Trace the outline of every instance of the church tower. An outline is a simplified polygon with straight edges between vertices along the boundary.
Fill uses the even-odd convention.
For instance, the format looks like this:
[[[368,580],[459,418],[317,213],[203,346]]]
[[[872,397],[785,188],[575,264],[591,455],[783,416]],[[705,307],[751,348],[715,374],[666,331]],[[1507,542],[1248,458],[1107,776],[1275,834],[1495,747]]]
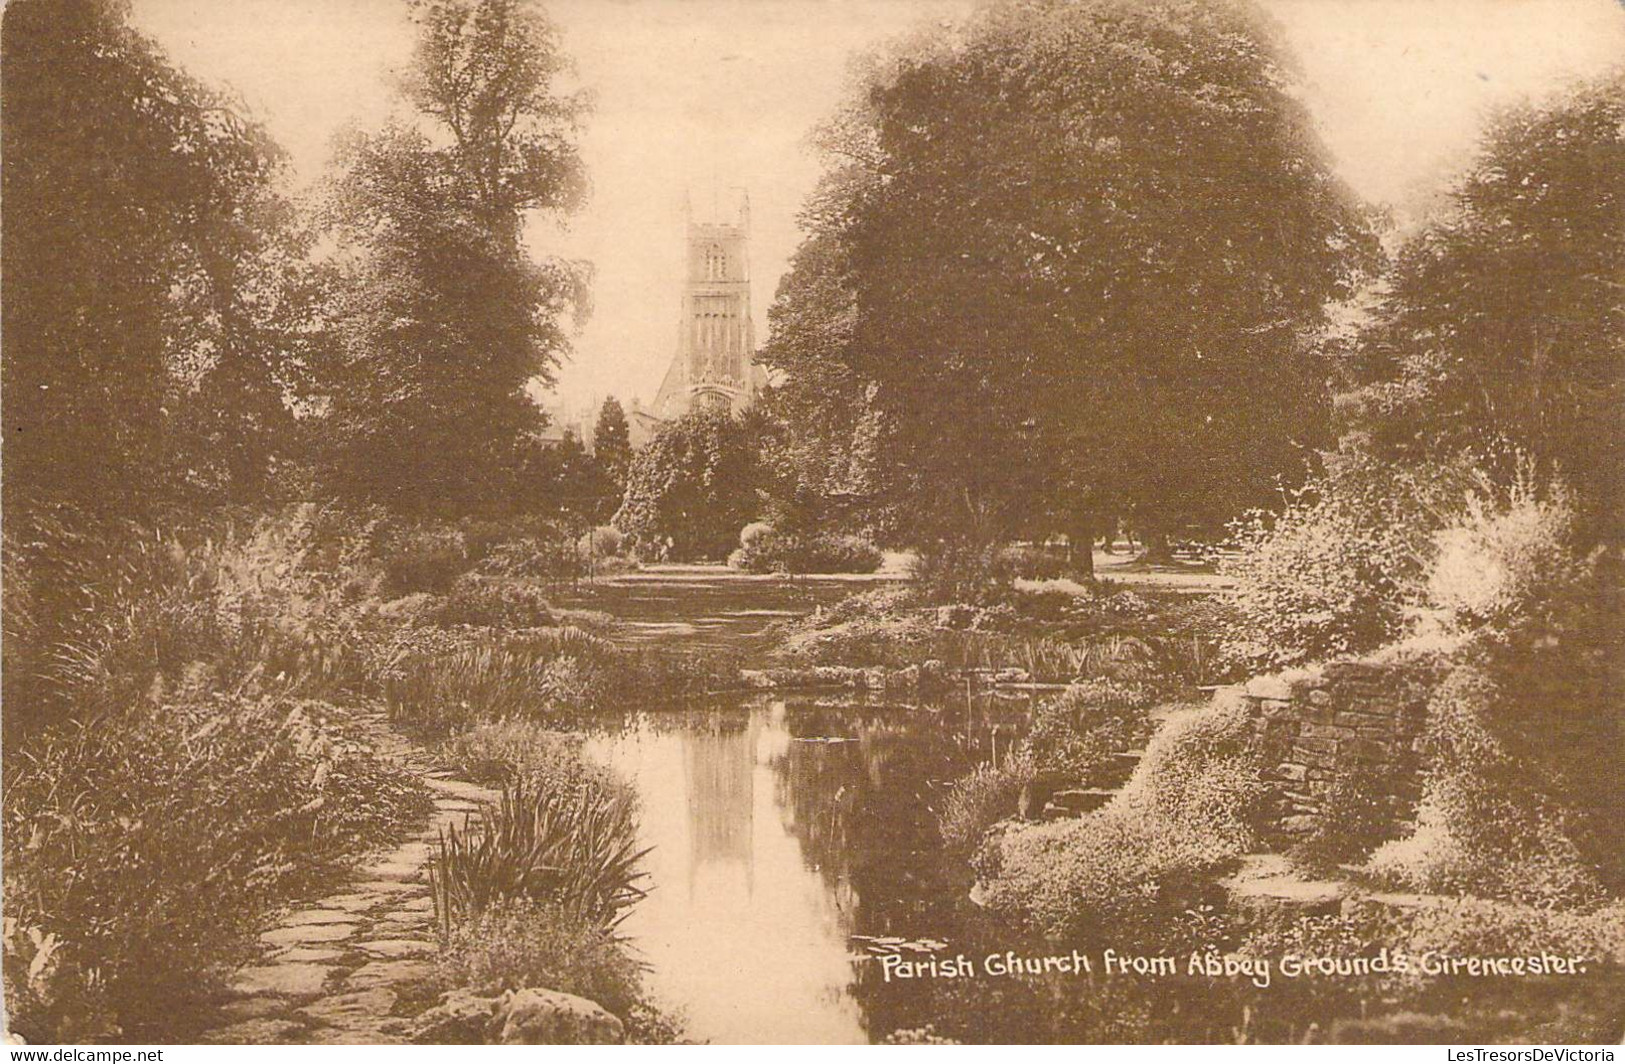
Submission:
[[[733,220],[696,220],[685,203],[687,254],[676,351],[653,407],[655,416],[668,421],[695,409],[720,408],[738,412],[750,404],[765,382],[765,373],[754,364],[754,330],[751,312],[748,249],[749,199],[743,196]]]

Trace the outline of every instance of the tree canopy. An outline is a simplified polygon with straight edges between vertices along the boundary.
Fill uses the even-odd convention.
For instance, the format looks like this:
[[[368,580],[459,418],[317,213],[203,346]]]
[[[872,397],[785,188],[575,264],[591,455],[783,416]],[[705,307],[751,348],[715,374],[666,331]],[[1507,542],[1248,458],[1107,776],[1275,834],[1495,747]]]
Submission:
[[[564,67],[554,30],[538,7],[523,0],[423,0],[412,7],[420,37],[403,87],[418,120],[351,138],[330,200],[342,279],[334,317],[341,342],[329,370],[333,450],[339,490],[418,511],[466,512],[504,504],[530,438],[543,426],[543,414],[526,392],[531,380],[549,382],[568,346],[570,325],[587,311],[585,266],[556,258],[539,259],[525,246],[525,221],[533,215],[564,216],[580,205],[587,187],[573,139],[584,102],[555,91],[554,80]]]
[[[757,444],[751,425],[723,409],[692,412],[662,427],[658,435],[632,457],[625,497],[613,523],[621,531],[637,538],[637,549],[642,556],[677,560],[722,559],[737,545],[740,530],[756,517],[759,508]]]
[[[1344,363],[1353,386],[1340,403],[1351,446],[1397,461],[1430,462],[1467,450],[1494,464],[1521,452],[1574,487],[1596,533],[1617,537],[1625,528],[1625,271],[1625,75],[1614,75],[1544,106],[1512,108],[1490,125],[1477,158],[1458,182],[1448,208],[1403,245],[1370,324],[1359,334]]]
[[[775,403],[788,425],[790,461],[828,485],[837,480],[905,515],[913,539],[930,538],[932,528],[981,527],[991,536],[1056,528],[1087,535],[1094,517],[1127,512],[1153,533],[1180,521],[1216,521],[1272,495],[1278,477],[1297,475],[1326,430],[1326,386],[1305,342],[1377,250],[1362,211],[1332,174],[1301,107],[1284,89],[1289,74],[1266,18],[1248,3],[1088,1],[991,4],[963,26],[875,58],[821,138],[828,172],[802,216],[809,235],[779,290],[763,360],[782,375]]]
[[[125,5],[111,0],[9,4],[3,34],[4,271],[6,282],[3,323],[7,497],[12,500],[42,492],[99,502],[186,492],[241,499],[260,494],[291,426],[286,397],[295,387],[309,296],[301,271],[303,249],[289,204],[274,189],[282,152],[230,99],[188,77],[127,23]]]

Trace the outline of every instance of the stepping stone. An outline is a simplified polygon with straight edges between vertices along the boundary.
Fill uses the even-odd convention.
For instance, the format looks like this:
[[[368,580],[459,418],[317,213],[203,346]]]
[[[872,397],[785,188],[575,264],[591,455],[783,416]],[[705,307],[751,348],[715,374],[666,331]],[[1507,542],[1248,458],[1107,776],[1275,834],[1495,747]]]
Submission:
[[[424,842],[408,842],[399,846],[384,858],[387,862],[411,862],[422,863],[430,857],[430,846]]]
[[[362,874],[404,883],[422,879],[425,875],[425,864],[415,861],[385,861],[365,867],[361,870]]]
[[[413,959],[374,960],[351,973],[346,984],[354,989],[366,989],[426,981],[435,975],[435,967],[431,962]]]
[[[284,1011],[289,1003],[274,996],[258,995],[228,1002],[218,1010],[223,1018],[233,1022],[263,1018]]]
[[[293,997],[313,995],[320,993],[332,969],[318,964],[292,962],[272,964],[247,968],[239,971],[232,984],[232,989],[240,995],[274,994]]]
[[[261,941],[274,946],[287,946],[303,943],[340,941],[351,937],[357,929],[355,924],[321,924],[278,928],[264,933],[260,937]]]
[[[380,920],[373,927],[373,932],[381,936],[398,937],[429,932],[433,924],[432,916],[424,913],[399,913]]]
[[[382,895],[388,894],[393,895],[409,894],[414,895],[422,893],[425,888],[420,885],[406,883],[397,880],[375,879],[359,884],[360,888],[370,892]],[[387,901],[390,899],[381,898],[380,901]],[[373,874],[368,871],[364,874]]]
[[[282,920],[282,926],[295,926],[345,923],[352,918],[350,913],[342,910],[323,908],[313,908],[292,913]]]
[[[437,950],[435,944],[419,939],[382,939],[357,943],[357,948],[371,955],[388,958],[397,958],[426,956],[434,954]]]
[[[434,908],[433,898],[426,896],[414,898],[402,904],[398,908],[403,911],[414,912],[432,913]]]
[[[461,781],[445,779],[425,779],[424,783],[431,791],[454,798],[458,798],[473,802],[497,803],[500,799],[500,793],[492,789]]]
[[[291,947],[277,952],[274,956],[278,962],[322,962],[336,960],[346,955],[344,950],[331,948]]]
[[[203,1041],[212,1044],[236,1044],[241,1045],[264,1044],[287,1044],[290,1040],[303,1032],[304,1028],[301,1024],[285,1019],[257,1018],[243,1021],[205,1033]]]
[[[325,908],[339,909],[351,913],[362,912],[379,904],[384,899],[380,896],[372,893],[350,893],[352,894],[337,895],[321,900],[320,905]]]
[[[476,803],[461,799],[437,799],[434,804],[438,811],[446,813],[479,813],[483,807]]]
[[[395,991],[382,987],[320,999],[298,1010],[300,1014],[325,1025],[335,1027],[355,1027],[359,1023],[374,1024],[387,1019],[396,1002]]]

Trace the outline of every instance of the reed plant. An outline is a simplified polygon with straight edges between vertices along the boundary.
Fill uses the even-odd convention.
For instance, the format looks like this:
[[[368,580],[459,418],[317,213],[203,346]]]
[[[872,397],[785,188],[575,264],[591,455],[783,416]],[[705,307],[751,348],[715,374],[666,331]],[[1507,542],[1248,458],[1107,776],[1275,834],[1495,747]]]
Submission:
[[[481,821],[466,820],[461,832],[453,825],[443,831],[429,871],[437,919],[443,936],[449,939],[455,926],[475,918],[498,902],[530,900],[558,906],[596,927],[611,933],[646,892],[640,884],[648,877],[640,866],[649,849],[638,847],[635,798],[624,789],[596,786],[548,790],[522,778],[504,788],[500,804]]]

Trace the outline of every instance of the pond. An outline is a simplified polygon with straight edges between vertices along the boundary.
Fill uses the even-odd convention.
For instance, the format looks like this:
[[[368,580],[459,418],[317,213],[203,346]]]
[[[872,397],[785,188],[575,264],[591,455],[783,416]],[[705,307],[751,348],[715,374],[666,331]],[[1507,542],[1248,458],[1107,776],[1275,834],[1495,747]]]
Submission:
[[[978,763],[1004,755],[1026,721],[1027,700],[981,699],[934,707],[911,707],[849,699],[754,697],[727,701],[705,711],[644,714],[590,740],[589,750],[632,780],[642,799],[642,827],[653,889],[624,925],[652,969],[649,982],[660,998],[683,1011],[691,1038],[721,1042],[857,1043],[886,1036],[913,1010],[869,991],[881,984],[873,939],[932,940],[959,940],[980,916],[965,896],[970,885],[963,867],[943,858],[935,817],[947,785]]]
[[[1241,980],[1186,975],[1152,981],[1059,973],[1025,978],[886,978],[886,955],[914,959],[1054,954],[1059,947],[1028,939],[990,918],[968,900],[972,874],[963,858],[945,853],[936,820],[950,784],[979,764],[1004,758],[1027,726],[1032,695],[959,694],[942,702],[912,705],[837,692],[714,696],[701,708],[635,711],[591,727],[587,750],[629,778],[639,795],[650,892],[622,926],[649,967],[648,982],[661,1004],[681,1015],[689,1039],[725,1043],[859,1044],[929,1027],[933,1034],[982,1043],[1298,1041],[1328,1033],[1387,1041],[1432,1041],[1489,1033],[1499,1042],[1538,1028],[1541,1009],[1562,1008],[1585,1018],[1574,1031],[1617,1031],[1622,975],[1613,968],[1581,981],[1526,981],[1507,986],[1446,980],[1402,1001],[1375,986],[1279,982],[1262,991]],[[772,638],[770,625],[867,586],[859,583],[742,578],[725,572],[686,569],[599,584],[570,603],[615,614],[627,643],[759,660]],[[1168,926],[1102,928],[1097,946],[1186,941],[1185,916],[1205,941],[1205,916],[1192,910]],[[1480,1019],[1460,1026],[1464,1009]]]

